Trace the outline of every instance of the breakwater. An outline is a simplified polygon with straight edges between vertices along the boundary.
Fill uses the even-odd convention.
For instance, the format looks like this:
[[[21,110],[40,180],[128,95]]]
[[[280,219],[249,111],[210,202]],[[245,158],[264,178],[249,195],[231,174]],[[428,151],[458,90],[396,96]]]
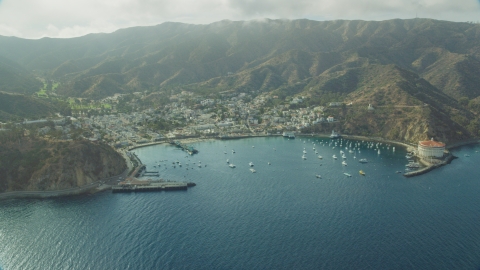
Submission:
[[[140,192],[163,191],[186,190],[190,187],[197,185],[192,182],[170,182],[150,182],[131,184],[123,184],[116,186],[112,186],[112,193],[119,193]]]
[[[456,158],[456,157],[449,153],[448,154],[444,159],[444,160],[434,163],[428,162],[428,161],[424,159],[419,159],[420,163],[421,163],[427,167],[414,171],[405,173],[404,176],[407,177],[411,177],[421,175],[431,171],[432,170],[450,163],[452,160]]]

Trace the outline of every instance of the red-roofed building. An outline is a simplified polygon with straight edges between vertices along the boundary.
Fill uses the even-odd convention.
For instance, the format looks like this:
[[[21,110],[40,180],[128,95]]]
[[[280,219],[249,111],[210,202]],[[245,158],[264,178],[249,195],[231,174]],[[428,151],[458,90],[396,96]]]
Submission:
[[[431,140],[425,141],[420,141],[418,145],[418,155],[421,157],[443,157],[445,148],[445,144],[443,143],[434,141],[433,138]]]

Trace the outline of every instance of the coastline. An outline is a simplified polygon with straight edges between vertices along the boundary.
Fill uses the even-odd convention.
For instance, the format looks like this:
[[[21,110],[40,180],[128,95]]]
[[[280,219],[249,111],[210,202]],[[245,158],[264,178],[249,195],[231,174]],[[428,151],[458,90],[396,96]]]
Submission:
[[[84,186],[62,190],[48,191],[13,191],[0,193],[0,200],[6,199],[29,198],[46,198],[72,196],[90,193],[96,193],[110,189],[112,185],[104,183],[120,177],[127,178],[127,173],[132,170],[132,165],[125,153],[132,150],[145,147],[167,143],[167,141],[160,141],[132,146],[121,153],[124,157],[128,168],[121,174],[104,179],[101,179]],[[410,177],[420,175],[428,172],[434,169],[449,164],[455,157],[448,150],[467,145],[480,144],[480,139],[473,139],[467,141],[459,142],[446,146],[448,153],[444,160],[433,164],[422,158],[417,157],[422,164],[426,166],[422,169],[404,174],[405,177]],[[276,134],[252,135],[228,137],[211,137],[207,138],[203,137],[179,138],[182,143],[193,143],[217,140],[229,140],[250,138],[263,137],[277,137],[282,135]],[[416,151],[415,145],[403,142],[389,140],[379,137],[372,137],[353,135],[342,135],[342,138],[394,144],[403,147],[409,152]],[[322,137],[329,138],[329,134],[297,134],[298,137]],[[142,162],[137,158],[140,164]]]
[[[125,178],[129,171],[128,161],[127,163],[127,167],[121,174],[107,178],[101,179],[86,185],[80,187],[76,187],[68,189],[61,190],[45,191],[12,191],[0,193],[0,200],[13,199],[27,198],[34,199],[40,199],[58,197],[74,196],[79,195],[90,193],[95,193],[103,191],[111,188],[111,185],[105,183],[110,181],[114,181],[120,177]]]

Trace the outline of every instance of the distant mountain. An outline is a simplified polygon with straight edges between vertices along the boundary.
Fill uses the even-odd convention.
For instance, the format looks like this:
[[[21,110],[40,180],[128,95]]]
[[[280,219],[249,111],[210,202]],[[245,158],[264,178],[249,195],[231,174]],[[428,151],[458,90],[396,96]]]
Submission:
[[[32,72],[27,71],[27,70],[17,63],[9,59],[0,56],[0,91],[4,91],[14,93],[18,93],[31,94],[37,92],[41,88],[42,84],[40,80],[36,79]]]
[[[206,25],[194,25],[179,23],[165,23],[157,26],[122,29],[110,34],[95,34],[69,39],[50,39],[29,40],[0,36],[0,56],[18,65],[8,72],[18,71],[20,66],[28,72],[14,74],[38,74],[60,82],[57,93],[61,95],[94,98],[101,98],[118,93],[129,93],[137,91],[162,92],[179,88],[205,94],[229,90],[255,93],[270,92],[283,100],[298,95],[307,96],[306,105],[323,105],[331,101],[352,102],[351,110],[354,116],[345,116],[341,130],[408,140],[414,140],[434,136],[448,140],[478,136],[480,105],[480,25],[424,19],[382,21],[350,21],[272,20],[241,22],[222,21]],[[384,114],[362,114],[362,109],[370,103],[377,107],[376,111]],[[365,128],[360,120],[373,121]],[[358,115],[365,115],[361,120]]]
[[[192,85],[213,87],[217,90],[230,88],[241,91],[258,90],[266,91],[276,89],[281,85],[290,85],[302,80],[311,80],[330,68],[362,63],[392,64],[416,73],[442,91],[455,98],[463,97],[474,98],[480,96],[480,85],[475,72],[480,65],[480,26],[476,24],[460,23],[424,19],[398,20],[378,21],[330,21],[322,22],[306,20],[274,20],[243,22],[223,21],[207,25],[191,25],[179,23],[165,23],[157,26],[123,29],[110,34],[91,34],[80,38],[27,40],[9,37],[0,37],[0,54],[31,70],[46,73],[63,83],[58,93],[78,96],[103,97],[116,92],[127,92],[148,89],[158,90],[169,85]],[[352,58],[363,60],[351,62]]]

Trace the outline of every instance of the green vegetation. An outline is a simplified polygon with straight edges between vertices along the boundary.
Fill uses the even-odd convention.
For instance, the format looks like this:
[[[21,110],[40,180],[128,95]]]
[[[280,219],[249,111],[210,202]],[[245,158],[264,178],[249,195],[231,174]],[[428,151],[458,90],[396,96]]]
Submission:
[[[59,85],[59,83],[57,82],[53,82],[50,80],[45,81],[43,82],[43,86],[36,94],[38,97],[47,98],[53,93],[55,93],[55,91]]]

